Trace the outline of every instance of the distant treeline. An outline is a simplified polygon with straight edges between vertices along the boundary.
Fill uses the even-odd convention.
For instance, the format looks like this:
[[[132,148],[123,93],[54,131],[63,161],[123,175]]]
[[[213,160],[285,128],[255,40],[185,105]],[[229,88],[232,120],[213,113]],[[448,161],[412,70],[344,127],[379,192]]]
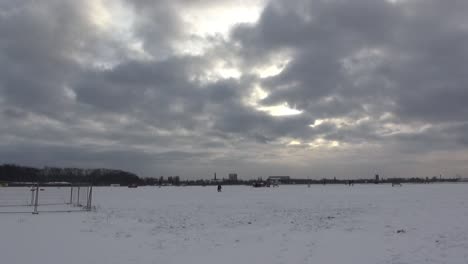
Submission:
[[[338,179],[334,178],[310,179],[298,178],[282,179],[277,182],[280,184],[319,184],[323,185],[332,184],[374,184],[397,183],[424,183],[447,182],[456,182],[460,180],[456,178],[428,177],[424,178],[411,177],[413,178],[386,178],[377,180],[373,178],[364,179]],[[195,186],[216,185],[220,184],[225,185],[252,185],[260,183],[266,184],[271,183],[268,179],[267,180],[261,178],[244,180],[240,179],[234,181],[227,179],[216,180],[218,181],[204,179],[180,181],[179,176],[170,176],[166,178],[162,176],[158,178],[143,178],[141,184],[144,185],[174,185]]]
[[[192,180],[181,180],[179,176],[174,176],[141,178],[135,174],[121,170],[105,169],[58,168],[54,167],[35,168],[10,164],[0,165],[0,183],[48,182],[65,182],[73,184],[84,183],[90,183],[94,185],[105,185],[118,184],[123,186],[128,185],[173,185],[177,186],[182,185],[196,185],[200,186],[221,184],[226,185],[252,185],[260,183],[269,183],[261,178],[244,180],[241,179],[233,181],[227,179],[215,180],[202,179]],[[326,178],[320,179],[306,179],[302,178],[298,179],[282,179],[277,182],[281,184],[369,184],[392,183],[422,183],[445,182],[458,182],[459,178],[449,178],[435,177],[417,178],[413,177],[411,178],[382,178],[378,179],[373,178],[363,179],[330,179]]]
[[[424,183],[447,182],[456,182],[460,179],[456,178],[428,177],[422,178],[417,177],[405,178],[395,177],[390,178],[386,178],[377,180],[373,178],[349,179],[337,179],[335,178],[331,179],[327,178],[319,179],[291,179],[285,182],[280,183],[287,184],[351,184],[349,183],[356,184],[372,184],[395,183]]]
[[[45,167],[40,169],[32,167],[21,166],[12,164],[5,164],[0,166],[0,182],[66,182],[74,184],[81,183],[91,183],[95,185],[102,185],[119,184],[124,185],[135,184],[139,184],[143,181],[138,176],[132,173],[120,170],[104,169],[90,169]]]

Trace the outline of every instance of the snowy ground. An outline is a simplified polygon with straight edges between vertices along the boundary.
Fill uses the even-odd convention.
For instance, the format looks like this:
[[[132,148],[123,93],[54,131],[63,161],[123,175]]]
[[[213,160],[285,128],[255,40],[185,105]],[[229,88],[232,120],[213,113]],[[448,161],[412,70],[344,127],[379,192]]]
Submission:
[[[21,214],[0,214],[0,263],[11,264],[41,263],[56,264],[94,263],[98,264],[141,263],[189,263],[193,264],[228,263],[373,263],[406,263],[410,264],[425,263],[468,263],[468,184],[444,184],[412,185],[408,184],[401,187],[392,187],[388,185],[322,186],[285,186],[256,189],[245,186],[225,186],[222,193],[215,192],[216,187],[142,187],[135,189],[114,187],[98,188],[94,189],[94,203],[97,207],[96,212]]]

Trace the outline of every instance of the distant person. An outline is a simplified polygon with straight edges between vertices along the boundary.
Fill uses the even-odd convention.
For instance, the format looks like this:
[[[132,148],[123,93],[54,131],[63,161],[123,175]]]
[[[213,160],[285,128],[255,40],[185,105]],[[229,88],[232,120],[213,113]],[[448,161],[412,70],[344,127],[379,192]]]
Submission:
[[[222,191],[222,186],[219,184],[217,187],[217,191],[220,192]]]

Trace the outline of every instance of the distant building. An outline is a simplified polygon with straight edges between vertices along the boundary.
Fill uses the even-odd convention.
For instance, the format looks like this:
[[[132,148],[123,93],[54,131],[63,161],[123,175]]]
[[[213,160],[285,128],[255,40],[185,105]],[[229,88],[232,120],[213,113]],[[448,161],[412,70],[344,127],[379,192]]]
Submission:
[[[268,182],[275,183],[289,183],[290,181],[290,176],[269,176],[267,179]]]
[[[236,173],[230,173],[229,175],[228,173],[228,177],[229,181],[236,182],[238,179],[238,177]]]
[[[217,178],[217,175],[215,171],[213,179],[212,178],[209,182],[213,183],[217,183],[221,182],[221,180]]]
[[[173,179],[173,184],[176,185],[180,185],[180,177],[178,176],[174,176]]]

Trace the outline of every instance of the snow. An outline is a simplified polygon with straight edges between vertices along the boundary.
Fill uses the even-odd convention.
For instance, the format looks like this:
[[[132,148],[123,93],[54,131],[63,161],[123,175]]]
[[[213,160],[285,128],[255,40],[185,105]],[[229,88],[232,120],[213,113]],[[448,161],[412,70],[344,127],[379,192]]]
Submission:
[[[0,262],[9,264],[24,263],[74,264],[93,263],[99,264],[142,263],[189,263],[193,264],[228,263],[406,263],[468,263],[468,184],[408,184],[401,187],[392,187],[388,185],[322,186],[281,186],[277,188],[254,188],[246,186],[224,186],[223,191],[218,193],[215,186],[199,187],[141,187],[134,189],[122,187],[102,187],[94,189],[94,203],[97,211],[89,212],[25,214],[0,214]]]

